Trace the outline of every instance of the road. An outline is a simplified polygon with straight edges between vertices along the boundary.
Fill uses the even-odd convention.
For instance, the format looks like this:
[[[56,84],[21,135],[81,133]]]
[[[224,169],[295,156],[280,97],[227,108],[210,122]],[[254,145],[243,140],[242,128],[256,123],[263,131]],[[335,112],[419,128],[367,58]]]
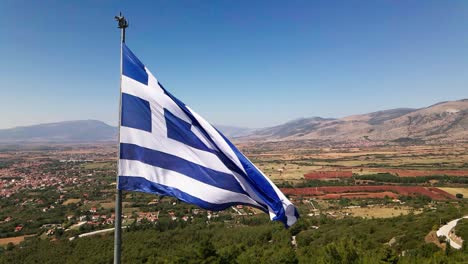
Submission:
[[[457,225],[458,221],[462,219],[463,218],[468,218],[468,214],[467,216],[453,220],[448,223],[440,228],[439,229],[437,232],[437,236],[439,237],[444,236],[447,238],[448,238],[450,246],[451,246],[456,249],[460,249],[462,245],[461,244],[463,243],[456,241],[455,242],[452,235],[450,235],[450,234],[453,228]]]
[[[78,238],[86,237],[87,236],[91,236],[95,235],[109,232],[114,231],[114,228],[109,228],[107,229],[99,230],[91,232],[85,233],[78,235]],[[70,241],[76,238],[74,237],[70,237],[69,239]],[[123,226],[122,229],[127,228],[127,226]]]

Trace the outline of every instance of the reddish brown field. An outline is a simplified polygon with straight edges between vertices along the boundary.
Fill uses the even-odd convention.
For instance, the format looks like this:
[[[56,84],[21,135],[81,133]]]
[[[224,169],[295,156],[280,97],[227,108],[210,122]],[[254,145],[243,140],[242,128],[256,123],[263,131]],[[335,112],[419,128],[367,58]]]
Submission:
[[[313,171],[306,174],[304,174],[305,179],[316,179],[335,178],[350,178],[353,176],[352,171]]]
[[[342,193],[331,193],[319,196],[317,196],[317,198],[322,199],[338,199],[342,198],[355,199],[363,199],[378,198],[382,199],[386,197],[392,198],[396,198],[399,196],[398,195],[392,192],[388,191],[383,191],[385,192],[372,193],[374,192],[362,192]]]
[[[344,198],[383,198],[386,196],[395,198],[399,195],[410,196],[424,195],[429,197],[434,200],[440,200],[455,199],[454,196],[440,189],[432,187],[408,186],[400,186],[384,185],[382,186],[330,186],[320,187],[298,188],[283,188],[281,189],[285,194],[292,195],[313,196],[319,198],[329,199]]]
[[[403,177],[413,177],[426,176],[437,175],[458,176],[468,176],[468,170],[415,170],[393,169],[370,169],[368,170],[374,171],[378,173],[388,173]]]

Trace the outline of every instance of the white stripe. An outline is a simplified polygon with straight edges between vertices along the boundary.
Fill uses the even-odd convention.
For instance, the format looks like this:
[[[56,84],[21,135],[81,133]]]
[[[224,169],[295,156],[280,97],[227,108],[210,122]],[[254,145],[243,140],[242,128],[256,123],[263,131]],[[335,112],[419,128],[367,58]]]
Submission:
[[[210,124],[199,115],[187,106],[187,107],[191,113],[209,135],[216,144],[219,149],[224,153],[246,174],[247,174],[245,170],[239,160],[237,156],[226,141],[224,139]],[[294,215],[294,206],[284,195],[269,178],[264,175],[254,164],[250,162],[270,184],[281,201],[286,214],[287,222],[288,225],[291,225],[297,221],[297,219]],[[248,183],[245,180],[242,176],[237,174],[238,173],[233,172],[236,178],[247,193],[256,200],[260,202],[263,201],[255,193]],[[276,215],[272,209],[272,208],[267,205],[268,207],[270,218],[273,219]]]
[[[236,155],[232,150],[231,148],[221,135],[204,119],[194,111],[187,106],[186,106],[193,116],[199,123],[202,127],[208,134],[214,142],[219,149],[221,151],[232,161],[236,164],[239,169],[241,169],[246,175],[246,172]]]
[[[142,130],[122,126],[120,132],[120,143],[126,143],[133,144],[150,149],[173,155],[197,164],[220,172],[231,173],[231,172],[215,154],[197,149],[184,144],[178,141],[165,137],[156,137],[150,133]]]
[[[192,123],[190,118],[185,113],[170,97],[165,94],[163,89],[159,85],[157,80],[147,68],[146,70],[148,77],[148,86],[125,76],[122,79],[122,92],[144,99],[150,103],[152,115],[157,115],[157,118],[153,118],[153,132],[161,131],[161,135],[166,135],[166,131],[164,115],[164,108],[179,118],[190,124]],[[196,127],[192,127],[192,131],[209,149],[216,149]],[[159,121],[156,124],[155,121]]]
[[[166,186],[176,188],[181,191],[210,203],[216,204],[231,203],[233,202],[251,204],[259,207],[258,203],[246,195],[212,186],[196,180],[177,172],[156,167],[138,161],[121,159],[119,163],[120,175],[123,176],[137,176],[142,177],[152,182],[158,183]]]
[[[255,200],[262,204],[264,204],[270,212],[272,211],[271,207],[268,206],[255,192],[250,184],[245,180],[244,176],[237,174],[239,173],[233,172],[232,173],[246,193]]]
[[[282,202],[285,213],[287,218],[287,222],[288,226],[294,224],[297,220],[296,216],[294,215],[295,209],[294,205],[293,205],[275,185],[271,183],[271,182],[267,177],[267,179],[273,187],[278,196]],[[273,219],[276,215],[270,206],[263,201],[263,199],[260,199],[253,190],[250,184],[246,182],[246,180],[240,175],[234,172],[232,173],[239,182],[242,187],[247,193],[247,194],[255,200],[267,206],[269,213],[270,219]]]
[[[191,127],[191,131],[209,148],[213,150],[216,150],[216,148],[205,136],[200,130],[197,126],[192,125]]]
[[[265,176],[263,172],[254,165],[256,164],[251,163],[269,183],[272,187],[278,196],[282,203],[283,208],[284,208],[287,219],[287,223],[289,226],[293,224],[297,221],[297,217],[294,215],[295,209],[294,211],[295,207],[294,206],[278,188],[269,178]],[[271,220],[274,216],[276,216],[271,210],[270,212],[270,216]],[[242,152],[241,155],[243,155]]]
[[[138,97],[147,101],[150,103],[152,118],[152,130],[154,135],[165,137],[167,136],[167,130],[164,115],[164,108],[179,118],[190,124],[191,124],[191,120],[185,113],[171,98],[166,95],[157,82],[157,80],[148,71],[149,77],[148,86],[134,80],[125,76],[123,78],[122,92]],[[209,149],[216,149],[211,142],[208,141],[205,136],[201,133],[197,127],[192,126],[191,130]]]
[[[162,109],[164,108],[168,110],[173,114],[188,123],[191,123],[191,121],[187,116],[177,105],[170,97],[168,97],[157,83],[156,84],[152,83],[151,86],[148,86],[123,75],[122,76],[122,92],[138,97],[147,101],[151,104],[158,105],[158,109]]]

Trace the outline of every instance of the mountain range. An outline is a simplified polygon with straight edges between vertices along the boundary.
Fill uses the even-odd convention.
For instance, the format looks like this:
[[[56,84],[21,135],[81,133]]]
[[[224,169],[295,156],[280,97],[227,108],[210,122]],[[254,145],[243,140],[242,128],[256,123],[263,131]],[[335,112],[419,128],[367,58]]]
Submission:
[[[51,123],[17,127],[9,129],[0,129],[0,142],[20,143],[21,142],[55,142],[59,143],[70,142],[83,142],[112,141],[117,139],[117,128],[109,125],[101,121],[93,120],[80,120],[76,121],[70,121]]]
[[[252,139],[275,140],[307,140],[312,139],[342,141],[353,140],[381,140],[386,141],[411,139],[429,141],[437,141],[468,140],[468,98],[463,100],[444,102],[438,103],[421,109],[401,108],[381,111],[358,115],[354,115],[338,119],[317,117],[298,119],[276,126],[257,130],[252,132],[248,137]]]
[[[238,140],[267,140],[271,141],[294,140],[312,140],[351,141],[361,140],[380,141],[403,140],[443,141],[468,140],[468,99],[455,101],[443,102],[419,109],[405,108],[392,109],[365,114],[348,116],[343,118],[326,118],[316,117],[296,119],[277,126],[258,129],[253,129],[230,126],[215,126],[228,137]],[[0,130],[0,142],[81,142],[114,141],[117,136],[117,128],[96,120],[79,120],[19,127]]]

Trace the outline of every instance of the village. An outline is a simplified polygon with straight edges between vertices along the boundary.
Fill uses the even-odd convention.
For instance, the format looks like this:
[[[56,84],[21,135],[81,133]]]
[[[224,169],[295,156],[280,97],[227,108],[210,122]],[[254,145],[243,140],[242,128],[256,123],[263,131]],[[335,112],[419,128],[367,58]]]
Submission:
[[[26,239],[37,236],[43,239],[53,240],[66,237],[72,239],[103,231],[112,231],[115,217],[114,210],[114,199],[116,167],[115,158],[116,147],[104,143],[97,153],[94,146],[76,146],[72,149],[63,149],[59,146],[45,151],[4,151],[0,154],[2,158],[0,169],[0,197],[9,199],[1,199],[0,206],[0,244],[4,245],[11,241],[17,244]],[[128,193],[124,200],[123,207],[124,211],[123,222],[124,227],[153,224],[168,223],[182,223],[224,221],[235,223],[240,221],[235,217],[247,217],[259,214],[261,210],[241,205],[234,206],[229,210],[218,212],[212,212],[182,203],[173,198],[157,197],[153,195],[138,193]]]

